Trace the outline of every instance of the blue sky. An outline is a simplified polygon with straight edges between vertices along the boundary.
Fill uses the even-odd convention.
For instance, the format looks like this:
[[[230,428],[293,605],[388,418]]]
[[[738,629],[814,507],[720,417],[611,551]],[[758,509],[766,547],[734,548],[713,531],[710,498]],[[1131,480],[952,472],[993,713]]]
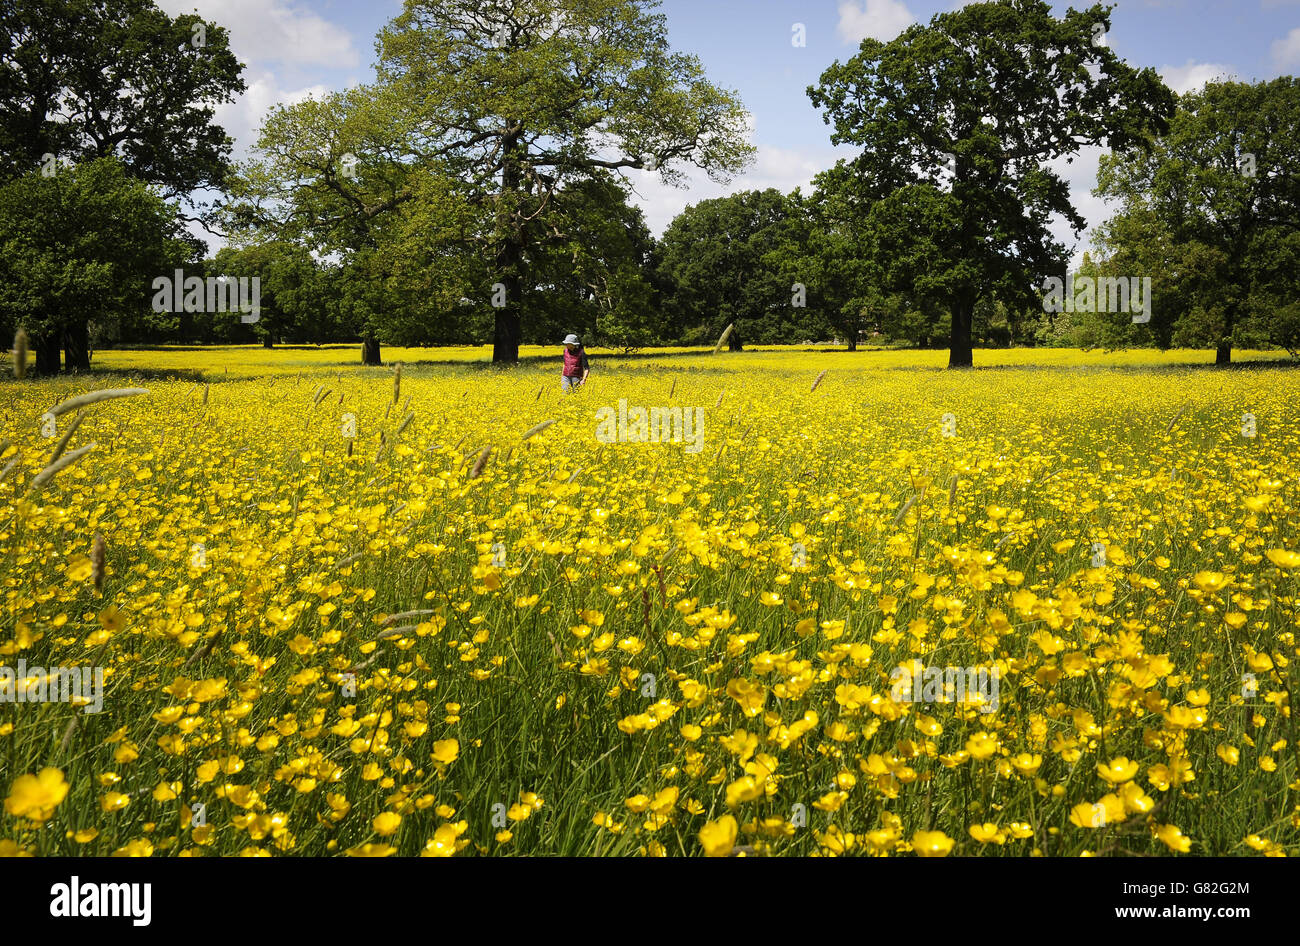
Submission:
[[[694,175],[685,189],[666,187],[653,175],[634,172],[628,176],[651,227],[657,234],[689,203],[747,188],[807,186],[815,173],[850,151],[830,147],[829,129],[804,92],[831,62],[852,56],[864,35],[887,40],[909,25],[963,4],[947,0],[663,0],[672,47],[700,56],[712,81],[737,91],[752,117],[752,140],[759,152],[752,168],[727,186]],[[375,34],[403,5],[395,0],[157,0],[171,14],[194,10],[230,29],[234,51],[245,64],[246,95],[217,113],[235,139],[237,156],[245,156],[267,107],[372,79]],[[1112,13],[1111,47],[1132,65],[1156,67],[1175,91],[1183,92],[1221,75],[1255,82],[1300,69],[1300,0],[1118,0]],[[1091,195],[1099,149],[1090,149],[1060,170],[1070,183],[1076,208],[1093,224],[1105,218],[1106,206]],[[1087,245],[1087,232],[1077,243],[1063,226],[1057,234],[1080,255]],[[795,23],[804,25],[807,45],[798,48],[791,42]],[[1090,3],[1053,3],[1056,12]]]

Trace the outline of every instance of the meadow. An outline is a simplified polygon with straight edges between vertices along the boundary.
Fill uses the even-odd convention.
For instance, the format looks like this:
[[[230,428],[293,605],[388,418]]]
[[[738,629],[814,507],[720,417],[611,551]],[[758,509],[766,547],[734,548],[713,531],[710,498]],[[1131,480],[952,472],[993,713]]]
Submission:
[[[6,666],[103,668],[102,712],[63,702],[0,701],[0,854],[166,856],[481,855],[1282,856],[1300,853],[1300,734],[1290,709],[1300,610],[1300,370],[1273,354],[1239,353],[1249,368],[1214,370],[1212,352],[977,351],[975,371],[945,372],[946,352],[650,351],[623,358],[593,350],[591,383],[571,397],[560,394],[558,349],[526,349],[518,369],[491,369],[486,349],[384,349],[385,368],[361,368],[356,347],[97,352],[90,376],[0,384],[0,661]],[[702,409],[702,445],[600,442],[595,415],[620,403]],[[897,669],[984,668],[997,676],[996,700],[895,692]],[[137,388],[138,393],[42,416],[62,402],[94,390]]]

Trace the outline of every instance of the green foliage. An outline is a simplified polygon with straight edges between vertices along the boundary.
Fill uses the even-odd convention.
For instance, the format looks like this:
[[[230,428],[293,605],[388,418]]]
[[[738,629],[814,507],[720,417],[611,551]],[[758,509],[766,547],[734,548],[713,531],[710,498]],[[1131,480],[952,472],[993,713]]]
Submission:
[[[668,288],[664,304],[664,323],[681,338],[693,343],[714,342],[731,323],[735,327],[728,341],[734,351],[746,343],[768,343],[790,340],[792,335],[804,333],[804,310],[793,307],[791,275],[799,268],[797,262],[804,254],[799,245],[806,242],[805,225],[798,209],[798,198],[788,198],[772,188],[762,191],[743,191],[727,197],[706,200],[689,207],[671,222],[660,243],[659,270]]]
[[[525,341],[551,345],[572,331],[591,343],[631,351],[661,340],[655,329],[654,290],[646,272],[654,244],[640,209],[628,203],[626,189],[614,174],[600,173],[557,190],[534,240],[537,250],[532,260],[537,286],[525,296],[530,319],[524,330]]]
[[[1011,305],[1023,305],[1045,274],[1064,270],[1065,250],[1049,233],[1050,218],[1059,213],[1078,231],[1086,224],[1068,200],[1068,187],[1048,163],[1099,141],[1121,149],[1143,144],[1150,133],[1164,131],[1174,98],[1152,69],[1134,70],[1094,40],[1094,25],[1109,28],[1109,8],[1100,4],[1056,18],[1044,0],[998,0],[936,15],[928,26],[914,25],[888,44],[867,38],[855,58],[829,67],[809,95],[833,126],[832,143],[861,146],[861,153],[820,176],[818,188],[841,193],[844,205],[856,207],[875,258],[885,262],[890,288],[945,303],[952,316],[950,367],[971,365],[971,332],[977,302],[990,294]]]
[[[209,267],[214,275],[260,278],[260,314],[256,323],[245,323],[227,313],[186,313],[186,317],[205,320],[216,339],[242,340],[250,335],[269,347],[278,341],[290,343],[321,343],[345,337],[337,316],[337,307],[329,297],[326,271],[303,246],[284,242],[274,242],[245,247],[227,247],[219,251]]]
[[[120,158],[130,175],[161,187],[170,198],[204,187],[221,187],[231,140],[212,120],[215,105],[231,101],[246,89],[240,77],[243,68],[230,51],[226,30],[191,13],[171,18],[150,0],[7,0],[0,8],[0,182],[55,165],[46,155],[71,163],[111,156]]]
[[[1093,333],[1109,345],[1151,341],[1159,346],[1216,347],[1220,364],[1228,364],[1232,347],[1295,346],[1295,331],[1290,312],[1300,268],[1300,177],[1300,82],[1291,76],[1264,83],[1219,82],[1182,97],[1170,128],[1150,152],[1118,151],[1102,159],[1097,194],[1120,201],[1120,210],[1101,228],[1097,242],[1107,270],[1152,276],[1154,311],[1150,325],[1126,327],[1119,318],[1096,318]]]
[[[386,280],[419,267],[415,260],[436,258],[437,287],[425,286],[450,318],[471,311],[478,320],[497,283],[504,287],[504,306],[493,307],[494,360],[514,362],[523,333],[522,314],[549,278],[547,259],[570,231],[597,236],[601,228],[557,222],[566,213],[560,197],[612,170],[653,167],[669,182],[682,178],[677,166],[689,162],[720,180],[744,165],[753,150],[744,141],[744,111],[735,95],[710,85],[697,58],[671,52],[656,0],[413,0],[378,36],[379,61],[376,83],[274,111],[263,128],[258,161],[244,169],[227,211],[235,223],[345,255],[374,253],[385,265],[344,266],[344,272]],[[569,280],[597,300],[597,316],[612,335],[630,339],[635,312],[645,304],[647,287],[618,265],[592,275],[603,248],[590,242],[579,248]],[[408,338],[421,316],[404,306],[381,306],[377,300],[349,305],[370,335]],[[442,218],[417,241],[409,239],[412,220],[428,220]],[[437,193],[432,205],[406,210],[407,220],[390,220],[403,205],[420,203]],[[379,292],[379,285],[352,294],[354,300]]]
[[[35,171],[0,187],[0,332],[10,338],[18,325],[25,327],[37,351],[38,369],[47,373],[59,369],[59,351],[68,332],[84,337],[89,321],[106,322],[124,318],[140,320],[163,332],[174,326],[175,313],[152,313],[150,281],[193,258],[199,243],[185,233],[172,206],[136,178],[115,157],[92,160],[47,178]]]

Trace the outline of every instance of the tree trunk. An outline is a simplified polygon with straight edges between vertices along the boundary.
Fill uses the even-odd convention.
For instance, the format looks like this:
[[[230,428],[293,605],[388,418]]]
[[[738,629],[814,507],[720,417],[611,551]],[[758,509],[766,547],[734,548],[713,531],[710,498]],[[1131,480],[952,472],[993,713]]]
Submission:
[[[267,349],[273,349],[273,338],[269,334],[263,337],[263,347]]]
[[[494,328],[493,364],[518,364],[522,325],[521,312],[521,281],[518,270],[522,257],[522,233],[513,232],[504,242],[497,258],[501,283],[505,290],[504,305],[496,309]]]
[[[362,364],[368,366],[377,366],[381,365],[380,341],[376,338],[368,337],[363,340],[362,353]]]
[[[58,343],[57,336],[33,336],[32,341],[35,351],[35,363],[34,368],[35,374],[44,377],[56,375],[60,372],[61,362],[61,351]]]
[[[850,332],[847,337],[847,351],[852,352],[856,352],[858,347],[858,342],[856,337],[856,333]]]
[[[508,303],[506,307],[498,310],[495,319],[494,334],[493,363],[514,364],[518,362],[518,355],[521,333],[521,321],[517,303]]]
[[[65,328],[63,333],[64,343],[64,370],[70,373],[90,370],[90,361],[87,323],[83,321],[77,321],[72,325]]]
[[[1216,349],[1216,367],[1227,367],[1231,365],[1232,334],[1235,326],[1237,308],[1236,304],[1229,304],[1225,310],[1224,316],[1223,333]],[[1237,257],[1234,253],[1234,263]],[[1234,273],[1238,270],[1234,267]]]
[[[738,329],[733,328],[728,341],[728,350],[732,352],[743,352],[743,340]]]
[[[948,367],[952,369],[973,367],[973,351],[971,338],[974,304],[972,299],[959,298],[954,302],[951,320],[952,324],[950,342],[950,358]]]
[[[493,359],[493,364],[517,364],[521,332],[521,296],[522,282],[520,270],[522,264],[525,238],[523,221],[519,219],[517,195],[523,176],[521,154],[522,130],[515,119],[507,119],[507,126],[515,130],[503,137],[502,187],[503,205],[507,208],[496,222],[503,239],[497,255],[498,280],[505,288],[505,304],[497,309],[495,317]]]

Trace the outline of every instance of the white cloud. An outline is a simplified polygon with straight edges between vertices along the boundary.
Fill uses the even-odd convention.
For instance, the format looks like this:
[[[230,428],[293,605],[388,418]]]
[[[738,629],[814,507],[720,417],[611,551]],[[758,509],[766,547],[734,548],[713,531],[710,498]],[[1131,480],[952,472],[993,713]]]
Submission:
[[[270,70],[261,70],[254,74],[245,73],[246,92],[233,102],[218,106],[215,110],[214,121],[225,129],[235,142],[233,154],[237,159],[247,157],[251,148],[256,144],[258,131],[269,110],[277,104],[293,104],[311,97],[321,98],[331,92],[330,87],[319,84],[296,90],[286,90],[281,87],[276,76]]]
[[[1199,63],[1189,59],[1183,66],[1161,66],[1158,71],[1165,83],[1175,92],[1181,95],[1201,87],[1211,80],[1236,78],[1235,68],[1229,65],[1220,63]]]
[[[839,20],[837,30],[844,43],[857,45],[867,36],[882,41],[892,40],[916,20],[902,0],[844,0],[838,4]]]
[[[1083,232],[1077,237],[1063,217],[1054,219],[1051,226],[1052,234],[1071,251],[1071,268],[1077,269],[1085,251],[1090,249],[1094,228],[1108,219],[1112,211],[1103,200],[1090,192],[1095,188],[1100,157],[1108,150],[1101,145],[1089,145],[1081,148],[1070,163],[1062,157],[1048,163],[1049,169],[1059,175],[1068,184],[1071,203],[1087,224]]]
[[[256,144],[258,131],[270,108],[278,104],[293,104],[310,97],[320,98],[332,91],[325,85],[315,85],[296,90],[285,90],[281,88],[274,74],[266,69],[254,75],[245,74],[246,92],[235,101],[217,106],[214,111],[214,122],[225,130],[234,140],[231,157],[236,162],[250,157],[252,147]],[[206,243],[209,257],[226,245],[226,240],[208,232],[196,223],[189,223],[187,229]],[[214,195],[204,190],[197,195],[201,200],[209,200]]]
[[[267,62],[347,68],[359,65],[360,58],[348,31],[299,6],[282,0],[157,0],[158,6],[172,16],[196,11],[207,21],[214,22],[228,30],[233,51],[243,62]]]
[[[258,129],[270,108],[277,104],[292,104],[313,95],[320,98],[338,83],[314,84],[295,89],[285,87],[290,83],[301,84],[320,75],[313,67],[332,70],[355,69],[362,63],[350,32],[316,14],[296,0],[154,0],[170,16],[194,12],[229,31],[232,52],[246,65],[242,76],[247,90],[235,101],[215,107],[215,120],[235,141],[233,156],[237,159],[247,158],[256,141]]]
[[[775,187],[786,193],[798,185],[806,191],[811,187],[812,179],[818,172],[830,166],[830,162],[817,161],[812,155],[796,150],[765,146],[761,146],[756,157],[755,165],[744,177],[745,184],[743,189]]]
[[[1275,65],[1280,68],[1286,68],[1300,64],[1300,26],[1289,32],[1284,38],[1274,41],[1271,46],[1271,50]]]

